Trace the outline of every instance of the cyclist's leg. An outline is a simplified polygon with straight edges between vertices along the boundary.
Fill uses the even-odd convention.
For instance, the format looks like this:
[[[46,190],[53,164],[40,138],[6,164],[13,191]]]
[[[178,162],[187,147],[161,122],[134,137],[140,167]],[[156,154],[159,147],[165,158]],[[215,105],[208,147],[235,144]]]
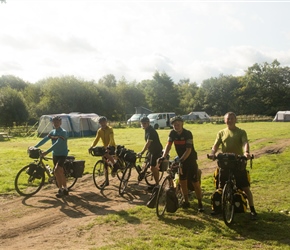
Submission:
[[[202,193],[200,183],[200,177],[198,171],[198,166],[196,161],[195,161],[192,168],[189,169],[188,181],[191,181],[193,185],[197,200],[198,200],[198,211],[202,212],[203,210],[204,212],[202,201]]]
[[[150,168],[152,172],[156,185],[159,185],[159,169],[157,167],[157,160],[160,156],[160,155],[159,151],[158,154],[150,154],[149,163],[150,161]]]
[[[68,195],[68,191],[66,183],[66,179],[63,168],[66,157],[67,156],[53,156],[53,162],[55,166],[54,171],[55,176],[58,184],[59,190],[57,194],[57,197],[60,197],[64,195]]]

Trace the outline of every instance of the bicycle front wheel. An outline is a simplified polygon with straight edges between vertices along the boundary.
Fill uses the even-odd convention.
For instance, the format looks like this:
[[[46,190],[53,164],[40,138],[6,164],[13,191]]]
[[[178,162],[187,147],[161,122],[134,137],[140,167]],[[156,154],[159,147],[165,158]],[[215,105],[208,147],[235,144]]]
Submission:
[[[41,189],[44,184],[45,177],[45,173],[43,172],[40,174],[35,175],[35,171],[31,169],[34,168],[39,167],[35,164],[31,164],[22,168],[17,174],[14,182],[15,188],[18,194],[22,196],[31,196],[35,194]]]
[[[162,217],[164,214],[166,210],[166,194],[167,190],[169,190],[171,186],[171,181],[169,176],[165,178],[159,188],[156,200],[156,213],[158,217]]]
[[[93,172],[93,180],[96,187],[101,190],[106,186],[108,177],[108,167],[106,163],[105,164],[103,160],[98,160],[100,161],[97,161],[94,167]]]
[[[129,180],[131,175],[131,171],[132,171],[131,167],[129,165],[124,169],[122,177],[120,181],[119,188],[119,194],[122,195],[124,194],[126,189],[128,185]]]
[[[147,185],[152,187],[155,186],[156,183],[154,178],[153,174],[150,169],[148,169],[145,175],[145,181],[147,184]],[[159,180],[160,182],[163,177],[164,172],[159,171]]]
[[[229,226],[233,221],[234,217],[234,208],[233,193],[233,189],[231,184],[230,183],[226,183],[223,189],[222,194],[222,209],[223,219],[225,223],[225,224]]]

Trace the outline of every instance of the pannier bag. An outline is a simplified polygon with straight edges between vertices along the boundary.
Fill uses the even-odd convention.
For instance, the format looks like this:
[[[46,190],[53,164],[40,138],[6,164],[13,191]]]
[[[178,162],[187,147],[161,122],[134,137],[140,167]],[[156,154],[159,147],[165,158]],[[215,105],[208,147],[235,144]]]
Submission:
[[[29,157],[33,159],[38,159],[40,156],[40,149],[36,148],[30,149],[29,147],[27,151],[29,156]]]
[[[170,213],[175,213],[179,207],[178,199],[176,195],[176,191],[174,187],[172,187],[167,190],[166,191],[166,211]]]
[[[234,209],[235,213],[243,213],[247,211],[247,197],[245,193],[242,190],[238,189],[237,190],[234,195]]]
[[[124,159],[126,162],[135,163],[136,161],[136,153],[134,151],[130,150],[129,150],[125,153],[124,158]]]
[[[77,161],[73,161],[73,165],[72,163],[73,168],[71,174],[71,176],[75,178],[79,178],[83,176],[83,174],[85,167],[85,161],[83,160],[79,160]]]
[[[211,199],[212,210],[216,212],[216,213],[220,213],[221,211],[221,203],[222,193],[222,189],[216,189],[214,193],[212,194]]]
[[[36,169],[33,174],[33,177],[37,179],[41,179],[43,176],[45,170],[40,166],[38,165]]]
[[[100,146],[96,146],[98,147],[94,147],[92,150],[92,155],[95,156],[103,156],[105,153],[105,148]]]
[[[159,171],[162,172],[167,171],[167,170],[169,166],[169,160],[165,159],[166,160],[163,160],[159,167]]]
[[[147,203],[146,204],[147,207],[150,208],[155,208],[156,204],[157,195],[158,195],[159,188],[160,187],[156,186],[152,189],[152,193]]]
[[[29,167],[26,171],[27,174],[31,176],[33,175],[33,174],[36,170],[38,166],[39,165],[31,163],[29,166]]]
[[[122,150],[124,147],[123,145],[117,145],[116,149],[115,150],[115,154],[116,156],[120,156],[120,154]]]

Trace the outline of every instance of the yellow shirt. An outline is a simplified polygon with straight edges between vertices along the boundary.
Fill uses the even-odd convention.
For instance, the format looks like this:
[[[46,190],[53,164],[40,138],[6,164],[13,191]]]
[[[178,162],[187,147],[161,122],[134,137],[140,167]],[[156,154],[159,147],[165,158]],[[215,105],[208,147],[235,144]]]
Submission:
[[[107,127],[103,129],[104,128],[99,128],[97,132],[96,137],[92,145],[92,147],[96,146],[100,139],[102,140],[104,148],[105,147],[110,146],[114,146],[116,145],[114,139],[113,127],[108,126]]]

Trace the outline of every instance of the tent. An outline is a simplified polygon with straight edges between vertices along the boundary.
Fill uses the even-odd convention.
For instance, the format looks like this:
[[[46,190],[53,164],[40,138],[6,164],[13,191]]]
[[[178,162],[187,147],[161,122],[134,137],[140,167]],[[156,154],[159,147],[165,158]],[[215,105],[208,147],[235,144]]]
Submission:
[[[290,122],[290,111],[278,111],[275,116],[273,120],[273,121],[280,122]]]
[[[196,121],[196,120],[208,122],[210,121],[210,117],[206,112],[202,111],[192,111],[194,112],[190,112],[188,115],[184,115],[182,116],[184,120],[191,121]]]
[[[95,135],[99,127],[98,120],[99,116],[97,114],[93,113],[83,114],[85,113],[71,113],[67,114],[63,113],[61,114],[57,114],[43,115],[40,117],[39,124],[37,131],[39,137],[43,137],[49,133],[53,128],[52,123],[52,118],[55,116],[60,116],[62,120],[62,128],[63,128],[68,132],[68,136],[71,137],[81,137]]]

